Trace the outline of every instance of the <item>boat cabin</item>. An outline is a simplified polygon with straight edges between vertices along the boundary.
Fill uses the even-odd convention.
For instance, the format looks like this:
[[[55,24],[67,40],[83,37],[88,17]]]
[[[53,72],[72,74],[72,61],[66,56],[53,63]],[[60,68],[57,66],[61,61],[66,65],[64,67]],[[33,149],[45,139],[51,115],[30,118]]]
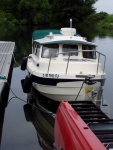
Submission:
[[[36,55],[40,60],[42,58],[61,57],[61,53],[62,54],[62,58],[65,58],[65,56],[69,56],[72,60],[72,56],[76,56],[77,59],[82,59],[84,58],[91,59],[95,60],[96,58],[96,51],[95,53],[96,47],[97,45],[93,43],[86,41],[86,39],[82,37],[77,34],[76,35],[76,30],[73,28],[61,28],[61,30],[42,30],[36,31],[33,33],[32,54]],[[74,59],[76,58],[74,57],[73,57]]]
[[[77,72],[79,74],[82,72],[84,72],[84,74],[98,74],[96,73],[100,70],[98,69],[102,70],[101,64],[99,64],[100,53],[96,51],[96,49],[97,45],[95,43],[89,42],[85,39],[87,38],[82,37],[76,33],[76,30],[72,28],[62,28],[59,32],[59,30],[38,30],[33,33],[32,40],[32,57],[35,64],[42,70],[42,67],[45,73],[52,73],[54,72],[67,73],[67,71],[71,73]],[[55,65],[57,65],[57,68],[55,68]],[[88,68],[90,69],[87,70],[87,67]],[[99,72],[102,73],[102,71]],[[41,66],[40,64],[41,62]]]
[[[48,44],[40,45],[39,43],[35,42],[33,42],[33,45],[32,54],[36,55],[39,58],[44,58],[59,57],[60,54],[62,54],[62,58],[64,57],[65,59],[65,56],[77,56],[79,60],[81,58],[96,59],[96,52],[94,51],[87,51],[90,50],[96,50],[96,46],[88,45],[82,44],[84,45],[78,44],[62,44],[64,43],[60,44]]]

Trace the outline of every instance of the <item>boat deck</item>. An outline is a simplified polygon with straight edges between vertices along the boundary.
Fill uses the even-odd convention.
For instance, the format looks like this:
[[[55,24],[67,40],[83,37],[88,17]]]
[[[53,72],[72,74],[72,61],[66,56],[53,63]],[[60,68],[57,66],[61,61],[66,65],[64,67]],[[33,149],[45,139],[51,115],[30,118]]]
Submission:
[[[89,101],[77,101],[75,102],[70,102],[71,105],[77,112],[84,121],[90,128],[93,132],[104,145],[107,149],[112,148],[113,148],[113,119],[108,118],[108,116],[101,111],[93,102]]]
[[[6,82],[7,82],[4,78],[4,76],[7,80],[8,79],[10,71],[11,64],[14,50],[15,44],[15,42],[10,42],[0,41],[0,103],[1,101],[1,96]]]

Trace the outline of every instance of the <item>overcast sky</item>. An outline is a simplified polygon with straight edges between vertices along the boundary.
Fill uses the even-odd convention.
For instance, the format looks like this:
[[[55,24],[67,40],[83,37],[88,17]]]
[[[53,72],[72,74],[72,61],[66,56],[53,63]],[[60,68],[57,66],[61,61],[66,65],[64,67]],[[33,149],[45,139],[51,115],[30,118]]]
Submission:
[[[102,12],[107,12],[109,14],[113,14],[113,0],[99,0],[95,3],[94,7],[95,7],[97,12],[104,11]]]

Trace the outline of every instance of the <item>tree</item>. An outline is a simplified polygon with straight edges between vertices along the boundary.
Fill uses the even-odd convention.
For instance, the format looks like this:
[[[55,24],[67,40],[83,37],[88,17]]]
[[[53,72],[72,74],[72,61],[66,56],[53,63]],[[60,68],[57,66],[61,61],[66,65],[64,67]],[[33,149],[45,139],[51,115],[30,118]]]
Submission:
[[[6,12],[4,13],[9,13],[17,17],[18,15],[18,4],[20,0],[1,0],[0,3],[0,7],[1,11]]]
[[[0,3],[0,23],[5,24],[9,23],[12,24],[17,24],[18,23],[17,19],[19,14],[18,13],[18,2],[21,0],[1,0]]]
[[[29,24],[33,25],[36,24],[41,25],[50,24],[50,23],[55,25],[59,24],[61,26],[69,26],[69,19],[72,18],[73,20],[73,24],[74,26],[77,24],[82,22],[87,19],[89,15],[95,14],[95,9],[93,8],[93,4],[98,0],[32,0],[1,0],[0,6],[0,10],[1,22],[3,21],[4,23],[8,21],[17,24]]]
[[[95,9],[93,8],[93,4],[98,0],[64,0],[66,1],[62,0],[53,0],[55,1],[49,0],[50,4],[51,2],[52,8],[52,14],[55,14],[51,17],[53,17],[54,22],[59,22],[63,25],[69,25],[69,19],[71,18],[73,19],[73,23],[76,24],[84,21],[90,14],[95,13]]]
[[[48,2],[48,0],[33,0],[35,1],[29,0],[20,0],[19,6],[18,7],[20,14],[20,19],[23,19],[23,21],[26,21],[26,24],[42,24],[46,23],[50,20],[51,14],[51,8]]]

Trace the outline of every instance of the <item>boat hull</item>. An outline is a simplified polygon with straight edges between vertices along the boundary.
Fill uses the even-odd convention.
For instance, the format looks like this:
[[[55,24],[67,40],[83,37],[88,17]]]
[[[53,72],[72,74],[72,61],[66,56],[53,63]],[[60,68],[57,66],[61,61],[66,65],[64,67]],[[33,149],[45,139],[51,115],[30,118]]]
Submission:
[[[40,93],[46,97],[56,101],[60,101],[65,100],[69,101],[80,100],[89,100],[94,99],[94,101],[97,97],[99,91],[100,83],[98,82],[92,85],[83,84],[83,81],[78,81],[80,82],[65,82],[59,83],[55,86],[47,85],[43,85],[36,83],[34,83],[32,84],[35,89],[40,92]]]

